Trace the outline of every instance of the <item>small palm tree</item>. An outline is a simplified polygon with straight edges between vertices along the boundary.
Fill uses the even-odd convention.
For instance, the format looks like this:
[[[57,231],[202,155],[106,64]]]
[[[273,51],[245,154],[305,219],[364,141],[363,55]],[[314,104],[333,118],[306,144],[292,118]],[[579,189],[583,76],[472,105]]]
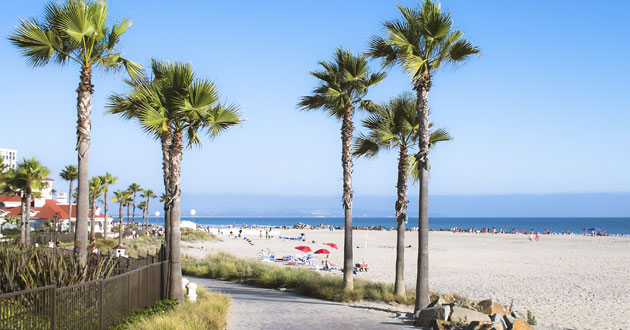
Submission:
[[[405,296],[404,272],[405,234],[405,224],[407,220],[407,183],[410,170],[410,164],[415,164],[414,158],[409,156],[410,152],[417,146],[419,124],[416,113],[415,98],[411,93],[405,93],[379,106],[367,119],[363,120],[363,126],[369,130],[368,135],[360,135],[355,141],[354,156],[374,157],[382,150],[398,149],[397,200],[395,204],[395,214],[397,221],[397,239],[395,285],[395,294],[401,297]],[[436,129],[431,132],[431,147],[437,142],[451,140],[450,136],[445,129]],[[412,177],[417,180],[417,166],[412,166]]]
[[[77,202],[77,232],[75,242],[75,255],[82,266],[86,266],[87,254],[87,237],[89,181],[89,155],[92,100],[93,96],[92,73],[93,66],[107,70],[116,70],[124,67],[131,77],[141,76],[141,66],[122,57],[116,49],[124,32],[131,26],[132,22],[127,17],[112,26],[107,26],[107,3],[103,0],[67,0],[62,2],[50,2],[46,5],[43,19],[30,18],[19,22],[9,39],[21,52],[31,66],[43,66],[51,62],[63,65],[69,62],[76,62],[81,69],[80,82],[77,90],[77,111],[78,115],[77,128],[78,178],[79,192]]]
[[[155,198],[157,197],[152,189],[145,189],[141,196],[141,197],[146,198],[146,203],[145,212],[143,213],[143,218],[144,220],[146,216],[146,223],[145,225],[148,225],[149,208],[150,204],[150,200],[151,198]],[[146,215],[145,217],[144,215],[145,213]]]
[[[368,53],[375,58],[380,58],[384,67],[400,66],[410,75],[414,91],[416,92],[416,110],[419,121],[419,142],[417,158],[419,172],[419,229],[418,270],[416,288],[416,295],[415,312],[429,305],[428,256],[428,199],[429,153],[430,140],[428,95],[434,75],[446,64],[455,64],[464,62],[472,55],[480,53],[479,49],[463,38],[463,32],[453,28],[453,22],[449,13],[442,11],[440,4],[431,0],[427,0],[418,8],[409,8],[398,5],[402,18],[384,23],[385,37],[376,36],[371,39]]]
[[[133,211],[132,212],[132,223],[135,224],[135,220],[136,202],[136,197],[138,192],[142,192],[144,190],[143,189],[140,185],[136,183],[132,183],[128,188],[128,190],[131,194],[133,199],[132,202]]]
[[[89,183],[90,199],[89,197],[90,203],[91,220],[90,227],[90,241],[91,243],[95,242],[96,238],[95,233],[95,227],[96,205],[97,199],[103,194],[104,190],[104,184],[100,176],[95,176],[97,177],[92,177]]]
[[[153,76],[131,84],[133,89],[126,95],[114,95],[110,97],[109,112],[120,116],[125,119],[137,119],[144,131],[161,142],[163,157],[164,182],[167,195],[168,220],[166,228],[170,271],[169,295],[171,299],[182,300],[181,273],[180,226],[181,164],[184,147],[197,147],[201,145],[200,133],[205,133],[214,138],[231,127],[239,125],[242,121],[237,106],[220,104],[217,90],[213,81],[202,79],[196,79],[191,64],[175,63],[153,60],[152,65]]]
[[[104,194],[103,204],[104,202],[104,225],[103,229],[104,231],[103,238],[108,240],[108,193],[110,185],[114,184],[118,181],[118,177],[114,177],[111,173],[107,173],[100,178],[103,183],[104,187],[103,196]]]
[[[145,213],[147,206],[147,205],[146,201],[141,201],[143,202],[138,203],[137,208],[141,210],[142,210],[142,225],[144,228],[145,224]]]
[[[22,223],[21,226],[21,243],[25,245],[30,245],[30,224],[31,202],[33,198],[39,196],[39,192],[44,183],[44,179],[50,174],[50,170],[44,166],[35,158],[28,159],[24,158],[22,162],[18,163],[16,170],[11,170],[7,173],[8,181],[13,188],[19,190],[22,197],[21,202]]]
[[[115,203],[119,203],[119,226],[118,245],[122,246],[122,239],[124,231],[123,214],[123,207],[129,203],[131,199],[131,195],[126,191],[122,191],[119,189],[114,192],[114,196],[112,200]]]
[[[61,178],[69,182],[68,201],[68,222],[71,232],[75,232],[75,228],[72,224],[72,215],[73,189],[73,182],[78,179],[78,171],[76,166],[72,165],[67,165],[59,174]],[[75,235],[75,241],[77,238]]]
[[[353,289],[353,272],[352,217],[352,204],[353,200],[352,177],[353,166],[352,159],[352,143],[354,127],[353,118],[355,108],[366,108],[371,106],[371,102],[363,99],[368,92],[368,88],[378,83],[384,79],[386,74],[382,72],[372,73],[369,69],[366,57],[362,55],[356,56],[346,50],[338,48],[335,53],[331,62],[318,62],[323,70],[309,72],[320,81],[318,85],[313,91],[311,95],[302,97],[297,107],[303,110],[313,110],[320,109],[324,110],[337,119],[342,121],[341,133],[342,149],[343,189],[342,203],[344,210],[345,223],[344,248],[344,276],[343,285],[344,289]]]

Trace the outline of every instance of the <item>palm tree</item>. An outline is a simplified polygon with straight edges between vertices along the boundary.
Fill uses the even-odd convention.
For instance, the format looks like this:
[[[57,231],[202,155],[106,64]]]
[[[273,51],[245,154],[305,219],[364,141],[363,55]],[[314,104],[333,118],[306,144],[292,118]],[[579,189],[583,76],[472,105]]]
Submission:
[[[132,204],[133,208],[132,217],[132,223],[135,224],[135,218],[136,202],[136,198],[137,192],[139,192],[143,191],[143,189],[140,185],[136,183],[132,183],[128,188],[128,191],[132,194],[133,198]]]
[[[137,208],[141,210],[142,210],[142,224],[144,228],[145,224],[145,214],[147,206],[147,205],[146,201],[141,201],[143,202],[138,203]]]
[[[148,220],[149,212],[150,200],[151,198],[155,198],[157,197],[152,189],[145,189],[141,196],[141,197],[146,198],[146,206],[144,214],[145,212],[146,214],[146,224],[148,227]]]
[[[80,82],[77,90],[77,111],[78,115],[77,128],[78,178],[79,193],[77,203],[77,230],[74,253],[81,265],[85,266],[87,255],[87,235],[89,182],[89,155],[92,100],[93,96],[92,73],[93,67],[112,70],[124,67],[131,77],[141,76],[141,66],[122,57],[116,50],[122,35],[132,24],[131,20],[126,18],[111,26],[106,25],[108,13],[105,0],[67,0],[61,3],[49,2],[45,7],[43,20],[32,18],[20,21],[8,39],[18,48],[31,66],[43,66],[52,61],[61,65],[75,61],[81,69]]]
[[[90,241],[91,243],[95,242],[96,238],[95,233],[95,225],[96,203],[98,198],[103,194],[104,190],[104,184],[100,176],[92,177],[89,183],[90,198],[89,199],[91,204],[90,210],[91,214],[90,235]]]
[[[409,152],[417,145],[419,124],[416,116],[415,97],[410,93],[405,93],[379,106],[367,119],[363,120],[363,126],[369,130],[369,135],[360,135],[355,141],[354,155],[370,158],[375,156],[382,150],[398,149],[397,200],[395,204],[395,213],[397,220],[397,238],[395,284],[395,294],[401,297],[405,296],[404,272],[405,226],[407,219],[407,184],[410,165],[415,162],[409,156]],[[431,146],[440,141],[446,141],[452,139],[445,129],[432,130],[430,137]],[[417,165],[413,169],[416,174]],[[417,174],[412,176],[417,179]]]
[[[130,194],[126,191],[122,191],[119,189],[114,192],[114,196],[112,200],[115,203],[119,203],[119,226],[118,245],[122,246],[122,239],[124,231],[123,214],[123,206],[128,205],[131,198]]]
[[[72,224],[72,214],[73,188],[73,182],[78,179],[78,171],[76,166],[72,165],[66,165],[59,175],[63,180],[69,181],[68,202],[68,215],[69,213],[68,221],[69,227],[71,232],[75,232],[75,228]],[[75,234],[75,242],[77,238]]]
[[[133,89],[125,95],[113,95],[109,101],[109,112],[120,115],[125,119],[138,119],[143,130],[153,137],[160,140],[162,148],[165,190],[167,195],[167,213],[169,218],[167,229],[170,274],[169,295],[172,299],[182,299],[181,275],[180,226],[181,164],[184,146],[191,148],[201,145],[200,133],[207,133],[210,138],[214,138],[231,127],[240,124],[242,120],[236,106],[220,104],[218,92],[213,82],[205,79],[196,79],[191,65],[153,60],[152,65],[153,77],[146,78],[142,81],[131,83]]]
[[[352,183],[352,173],[353,169],[352,156],[352,143],[354,127],[353,118],[355,108],[366,108],[372,105],[370,101],[363,100],[370,86],[377,84],[385,78],[386,74],[382,72],[372,73],[369,69],[367,60],[364,55],[356,56],[346,50],[338,48],[335,53],[331,62],[319,61],[322,71],[313,71],[309,73],[318,79],[320,84],[313,90],[312,95],[302,97],[297,107],[303,110],[310,110],[321,109],[327,111],[330,115],[342,121],[341,134],[342,148],[343,192],[342,204],[344,209],[345,221],[344,250],[344,275],[343,288],[353,290],[352,209],[353,196]]]
[[[39,196],[39,191],[44,184],[44,179],[50,174],[50,170],[44,166],[35,158],[28,159],[24,158],[22,162],[17,164],[17,168],[15,170],[11,170],[9,176],[11,179],[13,187],[20,190],[22,198],[21,202],[22,206],[22,215],[21,236],[22,244],[26,245],[30,245],[30,223],[31,203],[34,196]]]
[[[104,229],[103,238],[108,240],[108,192],[110,185],[117,183],[118,178],[109,173],[104,174],[106,175],[101,176],[101,180],[104,186],[104,189],[103,193],[104,197],[103,203],[104,202],[104,224],[103,231]]]
[[[429,166],[429,147],[430,143],[428,94],[432,84],[433,77],[444,64],[452,64],[461,63],[468,59],[471,55],[480,53],[479,49],[463,38],[463,32],[453,28],[453,24],[450,14],[441,10],[441,5],[430,0],[426,0],[420,8],[409,8],[398,5],[403,18],[390,21],[384,23],[385,37],[373,36],[370,42],[369,51],[370,56],[382,59],[383,67],[401,66],[411,77],[413,88],[416,93],[416,112],[420,122],[417,160],[419,169],[419,231],[418,270],[416,288],[416,295],[415,312],[429,305],[428,265],[428,188]]]

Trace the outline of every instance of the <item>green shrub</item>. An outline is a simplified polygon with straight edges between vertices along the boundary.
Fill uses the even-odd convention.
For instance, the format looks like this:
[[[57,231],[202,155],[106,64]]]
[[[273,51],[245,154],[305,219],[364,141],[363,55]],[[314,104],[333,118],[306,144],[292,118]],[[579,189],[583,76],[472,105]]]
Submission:
[[[178,304],[176,300],[160,300],[152,305],[146,308],[132,311],[131,315],[124,317],[120,324],[114,325],[108,328],[111,330],[121,330],[126,329],[126,327],[140,321],[145,318],[154,315],[167,312],[175,309]]]
[[[344,290],[342,286],[342,277],[324,274],[308,269],[283,267],[271,264],[266,264],[253,260],[241,259],[226,253],[219,253],[215,255],[210,255],[201,260],[185,257],[182,267],[183,274],[236,282],[249,283],[260,287],[277,289],[282,288],[293,289],[299,294],[327,300],[343,302],[367,300],[413,304],[415,300],[415,292],[410,290],[405,297],[399,297],[395,295],[393,285],[377,282],[372,282],[359,279],[354,280],[354,290]]]

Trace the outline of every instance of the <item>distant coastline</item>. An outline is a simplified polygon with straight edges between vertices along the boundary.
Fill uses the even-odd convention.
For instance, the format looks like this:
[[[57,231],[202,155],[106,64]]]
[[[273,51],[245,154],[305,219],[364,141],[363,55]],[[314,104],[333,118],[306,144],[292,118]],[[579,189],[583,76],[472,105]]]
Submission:
[[[474,228],[480,230],[485,227],[490,230],[494,227],[497,231],[512,232],[515,228],[521,233],[523,228],[526,232],[533,231],[543,233],[547,230],[551,232],[562,233],[567,233],[567,229],[570,233],[581,234],[586,229],[595,227],[600,228],[610,235],[630,235],[630,217],[492,217],[430,217],[429,225],[432,230],[443,230],[455,228],[469,229]],[[313,226],[322,225],[343,226],[345,220],[341,217],[292,216],[183,216],[182,220],[192,221],[205,226],[223,226],[234,225],[238,227],[244,225],[273,226],[271,227],[287,226],[291,227],[299,222]],[[387,228],[396,227],[396,220],[392,217],[354,217],[353,225],[360,227],[375,227],[382,226]],[[150,216],[148,221],[153,224],[163,224],[163,217]],[[407,228],[417,227],[417,217],[409,217]]]

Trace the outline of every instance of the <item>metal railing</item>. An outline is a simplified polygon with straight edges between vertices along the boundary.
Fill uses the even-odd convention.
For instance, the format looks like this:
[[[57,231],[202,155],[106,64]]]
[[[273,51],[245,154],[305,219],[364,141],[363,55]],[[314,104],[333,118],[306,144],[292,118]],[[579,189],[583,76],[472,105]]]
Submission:
[[[124,316],[130,315],[133,310],[145,308],[166,297],[167,260],[144,265],[116,276],[105,279],[86,282],[71,286],[59,288],[52,285],[0,295],[0,329],[23,330],[37,329],[48,330],[69,329],[104,330],[121,321]]]

